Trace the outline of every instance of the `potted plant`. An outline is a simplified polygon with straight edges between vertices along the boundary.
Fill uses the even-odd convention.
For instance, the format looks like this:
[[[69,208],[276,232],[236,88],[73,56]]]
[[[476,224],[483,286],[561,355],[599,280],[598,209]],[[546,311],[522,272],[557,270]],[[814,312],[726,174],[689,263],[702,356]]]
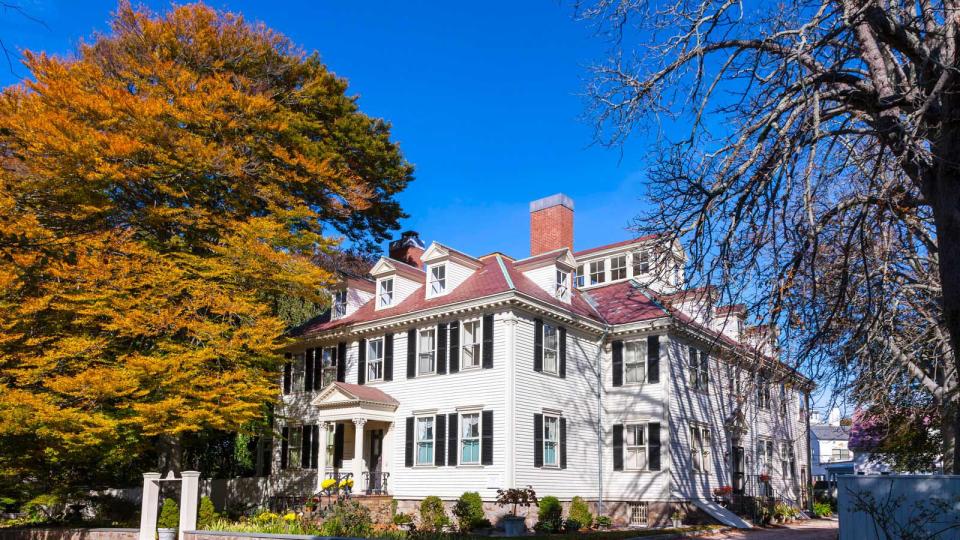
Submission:
[[[158,526],[158,540],[175,540],[179,521],[179,509],[177,503],[172,499],[166,498],[163,502],[157,524]]]
[[[718,502],[723,502],[729,500],[733,492],[733,486],[725,485],[714,489],[713,493]]]
[[[414,531],[414,524],[413,517],[409,514],[401,512],[394,515],[393,520],[394,525],[395,525],[402,530],[409,532]]]
[[[505,536],[521,536],[525,531],[525,517],[517,516],[517,511],[519,507],[527,507],[538,504],[537,497],[531,485],[524,488],[512,488],[505,490],[499,489],[497,493],[497,504],[502,507],[508,506],[512,506],[511,513],[503,517],[503,523]]]
[[[685,515],[678,509],[671,514],[672,527],[676,528],[680,528],[682,526],[682,522]]]
[[[605,515],[599,515],[595,520],[595,524],[598,529],[604,530],[610,528],[612,525],[612,520],[609,516]]]

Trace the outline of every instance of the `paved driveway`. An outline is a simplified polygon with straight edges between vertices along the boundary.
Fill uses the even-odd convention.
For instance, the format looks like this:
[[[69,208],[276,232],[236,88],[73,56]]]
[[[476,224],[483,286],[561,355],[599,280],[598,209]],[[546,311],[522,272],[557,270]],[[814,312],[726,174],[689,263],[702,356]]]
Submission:
[[[701,538],[741,540],[835,540],[838,536],[838,523],[836,519],[814,519],[789,525],[744,531],[732,531],[722,534],[707,536]]]

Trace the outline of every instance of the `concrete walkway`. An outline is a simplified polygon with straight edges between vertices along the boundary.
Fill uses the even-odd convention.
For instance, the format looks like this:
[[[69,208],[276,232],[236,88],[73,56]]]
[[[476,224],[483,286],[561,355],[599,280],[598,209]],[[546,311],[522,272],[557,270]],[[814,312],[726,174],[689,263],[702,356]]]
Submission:
[[[735,530],[719,534],[704,536],[699,538],[742,540],[834,540],[838,538],[838,523],[836,519],[812,519],[792,524],[774,527],[762,528],[747,531]]]

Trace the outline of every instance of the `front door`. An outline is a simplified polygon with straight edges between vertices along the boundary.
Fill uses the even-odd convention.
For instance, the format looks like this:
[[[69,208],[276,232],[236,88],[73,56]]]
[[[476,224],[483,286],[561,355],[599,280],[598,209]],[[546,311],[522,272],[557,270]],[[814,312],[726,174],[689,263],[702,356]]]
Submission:
[[[745,476],[744,472],[745,468],[744,457],[745,459],[744,448],[741,446],[732,446],[731,481],[731,485],[734,493],[739,494],[743,494],[745,485]],[[738,440],[733,444],[739,444]]]
[[[383,489],[382,474],[382,457],[383,429],[379,430],[370,430],[370,448],[368,464],[369,476],[368,491],[371,493],[381,493]]]

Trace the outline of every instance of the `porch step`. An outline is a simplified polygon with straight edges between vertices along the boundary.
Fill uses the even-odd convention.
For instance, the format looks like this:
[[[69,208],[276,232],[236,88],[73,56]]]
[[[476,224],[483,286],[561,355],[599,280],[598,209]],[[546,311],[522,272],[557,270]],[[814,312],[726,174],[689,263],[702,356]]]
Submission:
[[[716,519],[722,524],[740,529],[750,529],[754,527],[749,522],[713,501],[699,499],[695,499],[691,502],[699,508]]]

